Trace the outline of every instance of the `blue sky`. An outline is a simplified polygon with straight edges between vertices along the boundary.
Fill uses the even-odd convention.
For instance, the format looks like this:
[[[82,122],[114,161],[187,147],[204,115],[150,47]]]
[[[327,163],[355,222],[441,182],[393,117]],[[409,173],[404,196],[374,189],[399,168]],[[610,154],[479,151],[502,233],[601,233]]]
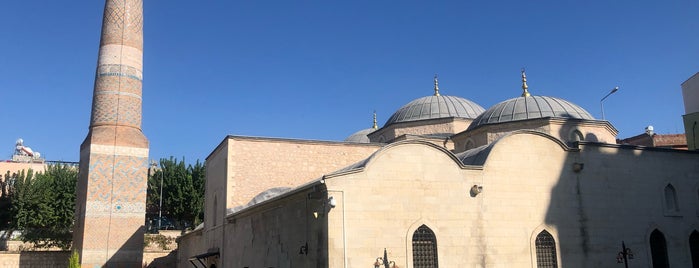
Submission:
[[[185,157],[187,161],[203,160],[227,134],[326,140],[342,140],[357,130],[371,127],[373,110],[377,112],[380,127],[399,107],[417,98],[432,94],[432,76],[439,73],[441,94],[465,97],[486,108],[520,94],[520,68],[526,67],[531,94],[563,98],[581,106],[600,119],[600,99],[616,85],[621,89],[604,101],[606,118],[618,129],[621,138],[640,134],[647,125],[653,125],[657,133],[683,133],[683,107],[680,84],[699,70],[699,2],[692,0],[662,1],[241,1],[145,1],[145,22],[143,131],[151,141],[151,158]],[[87,133],[104,1],[50,1],[26,0],[4,2],[0,14],[0,98],[2,105],[0,140],[0,159],[10,159],[17,137],[49,160],[79,161],[79,147]]]

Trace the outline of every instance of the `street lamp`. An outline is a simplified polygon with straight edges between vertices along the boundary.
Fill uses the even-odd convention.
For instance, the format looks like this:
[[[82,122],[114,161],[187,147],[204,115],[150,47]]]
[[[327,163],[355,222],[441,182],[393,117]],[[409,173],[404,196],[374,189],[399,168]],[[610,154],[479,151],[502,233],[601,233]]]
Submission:
[[[622,251],[618,252],[617,257],[616,256],[617,263],[623,263],[625,264],[625,268],[628,268],[628,259],[633,259],[634,257],[633,253],[629,247],[628,249],[625,245],[624,241],[622,241]]]
[[[620,87],[616,86],[605,96],[600,100],[600,103],[602,115],[602,119],[605,120],[605,117],[603,105],[603,101],[612,94],[618,91]]]
[[[162,222],[162,208],[163,190],[164,172],[164,171],[161,167],[161,178],[160,182],[159,207],[159,215],[158,228],[159,232],[162,226],[161,224]]]
[[[389,261],[387,257],[387,252],[385,248],[384,250],[384,254],[383,258],[381,257],[379,257],[377,258],[375,263],[374,264],[374,268],[379,268],[383,265],[386,268],[397,268],[397,267],[394,261]]]

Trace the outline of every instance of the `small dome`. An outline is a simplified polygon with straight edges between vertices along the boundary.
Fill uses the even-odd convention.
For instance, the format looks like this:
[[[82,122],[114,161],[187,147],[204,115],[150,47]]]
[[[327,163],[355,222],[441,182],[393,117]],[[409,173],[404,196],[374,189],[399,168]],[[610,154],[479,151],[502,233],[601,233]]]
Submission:
[[[370,143],[370,141],[367,135],[371,133],[377,129],[373,128],[368,128],[356,132],[351,135],[344,140],[345,142],[364,143]]]
[[[463,98],[452,96],[445,96],[437,95],[435,96],[427,96],[414,100],[398,109],[386,122],[385,126],[396,123],[421,120],[429,119],[446,118],[454,117],[471,119],[475,118],[485,110],[483,107],[469,100]]]
[[[562,99],[544,96],[524,96],[507,100],[497,104],[485,111],[474,120],[468,129],[474,129],[483,125],[531,119],[552,117],[577,119],[596,120],[586,110],[577,105]]]

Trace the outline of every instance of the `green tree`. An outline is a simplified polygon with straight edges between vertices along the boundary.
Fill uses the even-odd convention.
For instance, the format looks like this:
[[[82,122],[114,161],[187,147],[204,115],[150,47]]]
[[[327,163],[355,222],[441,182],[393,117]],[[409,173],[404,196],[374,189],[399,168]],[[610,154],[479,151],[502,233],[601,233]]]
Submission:
[[[0,230],[7,231],[3,234],[8,237],[1,237],[4,239],[8,239],[12,232],[17,226],[15,214],[16,212],[14,201],[16,198],[15,182],[20,175],[22,176],[22,180],[24,180],[24,172],[10,174],[8,170],[2,179],[1,177],[0,179]]]
[[[192,227],[202,222],[203,218],[204,189],[205,167],[198,160],[195,165],[186,165],[184,158],[181,162],[171,157],[168,159],[160,159],[160,168],[151,174],[148,185],[148,199],[147,203],[149,218],[156,218],[159,210],[161,179],[162,181],[162,214],[176,221],[177,227],[182,228],[186,226]]]
[[[59,247],[65,249],[70,247],[72,240],[71,230],[73,225],[75,202],[75,188],[77,180],[77,169],[66,165],[47,165],[46,172],[34,174],[32,170],[22,171],[9,181],[10,202],[11,206],[10,213],[11,219],[8,225],[9,229],[23,230],[21,238],[25,242],[33,242],[36,247]]]
[[[12,229],[23,229],[31,218],[41,213],[37,207],[37,206],[41,206],[42,201],[36,199],[41,199],[41,193],[38,193],[38,184],[34,178],[34,171],[30,169],[28,170],[23,170],[16,174],[11,180],[11,209],[12,219],[9,227]]]
[[[9,230],[11,222],[13,217],[11,211],[12,206],[10,194],[9,190],[12,190],[8,186],[9,182],[12,178],[9,171],[4,175],[0,177],[0,230]]]
[[[49,215],[45,219],[39,220],[31,220],[26,228],[22,240],[34,242],[37,247],[59,247],[63,249],[69,249],[72,242],[72,231],[74,220],[74,216],[76,196],[76,187],[78,176],[78,170],[74,167],[62,164],[56,165],[48,165],[46,171],[37,175],[37,181],[42,189],[38,191],[44,194],[43,199],[37,199],[43,202],[42,206],[38,206]]]
[[[192,226],[193,228],[203,222],[204,216],[204,202],[205,180],[205,166],[197,160],[194,166],[188,166],[192,177],[192,187],[193,187],[191,203],[192,207],[191,214],[190,216],[194,219]]]

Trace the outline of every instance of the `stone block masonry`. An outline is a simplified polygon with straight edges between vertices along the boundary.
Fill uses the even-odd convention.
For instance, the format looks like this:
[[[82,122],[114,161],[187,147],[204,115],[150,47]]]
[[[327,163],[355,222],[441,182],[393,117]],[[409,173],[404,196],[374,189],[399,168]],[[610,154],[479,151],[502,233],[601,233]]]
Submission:
[[[106,0],[95,82],[89,133],[81,146],[80,171],[77,189],[76,222],[74,234],[74,248],[80,252],[82,267],[141,267],[143,258],[143,240],[147,178],[148,152],[148,141],[141,130],[142,114],[142,93],[143,5],[142,0]]]

